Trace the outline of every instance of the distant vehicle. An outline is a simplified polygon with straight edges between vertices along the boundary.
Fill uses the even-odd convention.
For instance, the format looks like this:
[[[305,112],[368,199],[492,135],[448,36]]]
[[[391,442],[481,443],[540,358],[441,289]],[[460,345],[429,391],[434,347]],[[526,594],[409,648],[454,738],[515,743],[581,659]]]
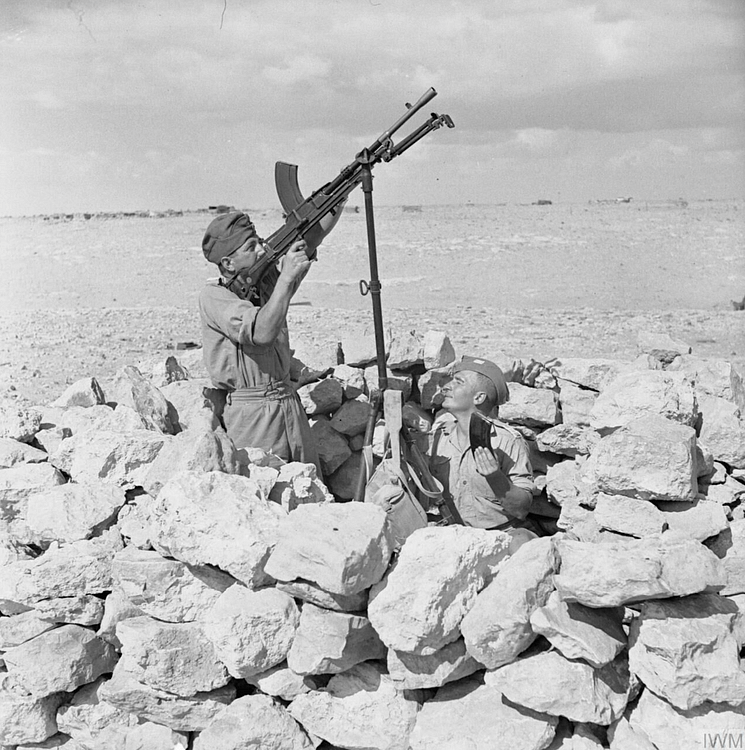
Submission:
[[[540,199],[535,202],[531,204],[534,205],[542,206],[546,205],[552,205],[552,201],[550,200],[544,199]]]

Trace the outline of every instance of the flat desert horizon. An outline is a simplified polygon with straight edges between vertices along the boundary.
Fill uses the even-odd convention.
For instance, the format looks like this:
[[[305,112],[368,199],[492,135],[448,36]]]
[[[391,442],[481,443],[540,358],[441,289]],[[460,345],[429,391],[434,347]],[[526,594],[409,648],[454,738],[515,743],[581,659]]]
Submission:
[[[635,358],[639,332],[665,333],[688,344],[697,356],[726,358],[742,368],[745,363],[745,311],[734,309],[745,293],[745,200],[603,202],[541,205],[384,206],[374,208],[384,325],[395,330],[443,330],[450,336],[458,355],[506,356],[510,358],[596,357]],[[173,353],[176,342],[200,342],[197,296],[206,279],[217,274],[201,253],[201,238],[212,215],[207,210],[147,216],[2,217],[0,259],[0,384],[39,404],[53,400],[71,382],[90,375],[104,381],[122,366]],[[295,297],[288,318],[292,342],[299,350],[326,345],[373,329],[370,297],[360,296],[359,280],[369,278],[365,216],[363,210],[346,212],[319,250],[319,257]],[[266,237],[283,224],[278,208],[250,211],[260,233]]]

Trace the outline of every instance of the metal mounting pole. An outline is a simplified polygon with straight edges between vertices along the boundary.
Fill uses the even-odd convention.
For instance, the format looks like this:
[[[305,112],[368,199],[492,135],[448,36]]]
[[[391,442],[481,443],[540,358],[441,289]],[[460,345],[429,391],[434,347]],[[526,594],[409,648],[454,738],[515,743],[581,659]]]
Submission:
[[[364,196],[370,275],[370,281],[360,281],[360,290],[363,295],[370,293],[372,301],[378,375],[378,389],[372,401],[370,414],[366,427],[362,464],[354,500],[364,501],[365,488],[368,480],[372,473],[373,460],[372,455],[372,440],[376,422],[382,408],[383,396],[388,387],[388,383],[381,297],[381,285],[379,281],[373,206],[373,182],[371,162],[368,152],[364,150],[357,157],[361,167],[361,186]]]

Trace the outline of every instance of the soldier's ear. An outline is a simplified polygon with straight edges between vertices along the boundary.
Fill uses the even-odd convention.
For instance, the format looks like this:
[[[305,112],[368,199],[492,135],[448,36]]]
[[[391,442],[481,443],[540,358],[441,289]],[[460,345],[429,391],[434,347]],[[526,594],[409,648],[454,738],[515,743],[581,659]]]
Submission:
[[[479,406],[486,402],[488,395],[484,392],[477,392],[473,398],[475,405]]]
[[[232,256],[226,256],[221,258],[218,264],[221,271],[230,272],[234,271],[234,262]]]

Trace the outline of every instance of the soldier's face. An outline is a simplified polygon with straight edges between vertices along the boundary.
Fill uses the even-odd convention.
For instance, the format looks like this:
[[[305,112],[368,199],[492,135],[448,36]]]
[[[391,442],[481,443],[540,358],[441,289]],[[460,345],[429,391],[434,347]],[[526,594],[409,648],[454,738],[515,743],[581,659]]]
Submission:
[[[464,412],[472,410],[475,406],[474,398],[478,390],[474,381],[472,372],[468,371],[460,371],[455,373],[450,381],[441,390],[443,396],[442,407],[452,412]]]
[[[258,237],[251,237],[239,248],[229,256],[223,259],[223,264],[229,271],[237,273],[251,269],[264,255],[266,251]]]

